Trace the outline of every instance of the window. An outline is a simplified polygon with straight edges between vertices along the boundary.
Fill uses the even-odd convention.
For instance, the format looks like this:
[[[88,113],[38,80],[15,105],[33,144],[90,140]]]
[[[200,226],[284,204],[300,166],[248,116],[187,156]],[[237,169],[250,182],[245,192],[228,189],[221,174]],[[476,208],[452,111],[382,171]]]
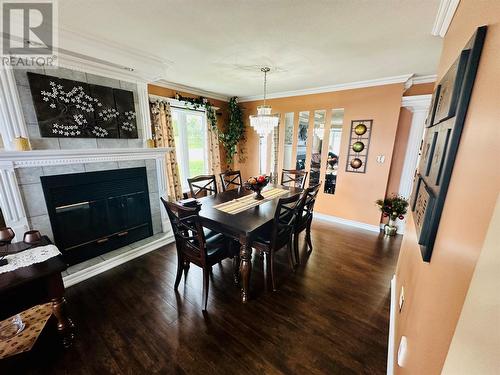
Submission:
[[[208,173],[207,138],[206,113],[202,111],[171,107],[176,149],[177,160],[179,167],[180,178],[183,191],[188,191],[189,187],[187,182],[187,178]]]

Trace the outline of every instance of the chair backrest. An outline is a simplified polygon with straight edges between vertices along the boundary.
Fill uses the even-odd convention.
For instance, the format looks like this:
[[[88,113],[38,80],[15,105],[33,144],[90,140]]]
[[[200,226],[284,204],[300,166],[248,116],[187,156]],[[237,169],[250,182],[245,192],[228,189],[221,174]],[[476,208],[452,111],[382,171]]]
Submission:
[[[297,187],[303,189],[305,185],[305,182],[307,178],[308,172],[303,170],[291,170],[284,169],[282,170],[281,183],[282,185],[291,186]]]
[[[199,265],[204,264],[205,263],[207,254],[206,249],[206,241],[199,215],[199,207],[185,207],[177,203],[169,202],[166,201],[162,198],[160,198],[167,212],[175,236],[177,251],[182,253],[188,256],[189,260],[198,260]]]
[[[220,172],[220,177],[223,191],[225,191],[232,188],[238,188],[242,186],[242,180],[240,171],[236,171],[228,171],[221,173]]]
[[[321,181],[320,183],[308,188],[303,191],[301,199],[297,209],[297,218],[295,226],[298,227],[305,223],[312,218],[315,202],[321,185]]]
[[[217,194],[217,187],[215,175],[201,175],[191,178],[187,179],[189,186],[192,198],[198,198],[209,195]]]
[[[279,199],[275,213],[273,222],[270,245],[275,249],[278,249],[284,246],[291,240],[291,236],[293,231],[297,212],[297,208],[300,202],[301,193],[297,193],[289,197]]]

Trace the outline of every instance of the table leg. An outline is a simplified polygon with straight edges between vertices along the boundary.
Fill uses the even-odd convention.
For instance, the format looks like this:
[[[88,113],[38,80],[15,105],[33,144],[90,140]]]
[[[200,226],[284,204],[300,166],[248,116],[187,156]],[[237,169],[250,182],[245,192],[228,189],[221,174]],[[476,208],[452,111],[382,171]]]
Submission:
[[[57,321],[57,329],[62,339],[62,343],[66,348],[71,346],[74,336],[74,324],[68,316],[66,310],[66,301],[64,297],[64,286],[60,272],[51,276],[48,281],[49,293],[52,305],[52,312]]]
[[[65,309],[66,301],[64,297],[52,299],[52,311],[57,321],[57,329],[62,339],[63,346],[67,348],[71,346],[74,338],[74,332],[73,334],[74,325],[71,320],[68,316]]]
[[[252,252],[251,243],[247,237],[240,237],[241,250],[240,253],[240,274],[242,283],[241,298],[244,303],[248,301],[249,295],[249,291],[250,279],[252,264]]]

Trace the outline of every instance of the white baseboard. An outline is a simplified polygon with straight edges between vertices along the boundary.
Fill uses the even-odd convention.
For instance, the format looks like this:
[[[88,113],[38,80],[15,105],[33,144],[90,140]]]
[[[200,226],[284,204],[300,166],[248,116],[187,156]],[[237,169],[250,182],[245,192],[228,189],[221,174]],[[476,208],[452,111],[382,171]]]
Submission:
[[[391,298],[390,303],[390,318],[389,327],[388,346],[387,369],[387,375],[393,375],[394,371],[394,356],[395,334],[395,326],[396,304],[396,276],[395,274],[391,280],[390,287]]]
[[[378,233],[380,232],[379,226],[360,222],[346,219],[334,216],[324,214],[316,212],[314,212],[314,218],[325,221],[342,224]]]
[[[63,281],[66,288],[99,274],[131,260],[173,242],[174,238],[172,234],[166,234],[165,236],[152,241],[144,245],[138,247],[107,260],[105,260],[97,264],[76,272],[63,277]]]

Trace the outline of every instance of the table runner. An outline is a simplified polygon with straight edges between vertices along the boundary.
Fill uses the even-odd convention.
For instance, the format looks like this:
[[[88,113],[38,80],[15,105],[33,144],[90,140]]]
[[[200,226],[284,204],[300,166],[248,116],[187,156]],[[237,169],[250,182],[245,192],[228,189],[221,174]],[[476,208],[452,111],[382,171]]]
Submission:
[[[20,313],[21,318],[25,325],[25,329],[10,339],[4,341],[0,340],[0,359],[31,350],[46,323],[52,314],[52,310],[51,303],[47,303],[42,305],[37,305]],[[0,322],[0,329],[9,324],[13,317],[11,317]]]
[[[45,261],[53,257],[57,256],[61,254],[56,246],[52,245],[48,245],[46,246],[41,246],[30,249],[17,253],[5,256],[8,262],[5,266],[0,266],[0,274],[6,272],[12,271],[19,268],[28,266],[36,263],[40,263]]]
[[[249,195],[226,202],[213,206],[213,207],[229,214],[235,214],[257,206],[268,201],[285,194],[290,190],[274,187],[267,190],[263,190],[262,193],[265,199],[261,200],[257,200],[254,198],[254,194]]]

